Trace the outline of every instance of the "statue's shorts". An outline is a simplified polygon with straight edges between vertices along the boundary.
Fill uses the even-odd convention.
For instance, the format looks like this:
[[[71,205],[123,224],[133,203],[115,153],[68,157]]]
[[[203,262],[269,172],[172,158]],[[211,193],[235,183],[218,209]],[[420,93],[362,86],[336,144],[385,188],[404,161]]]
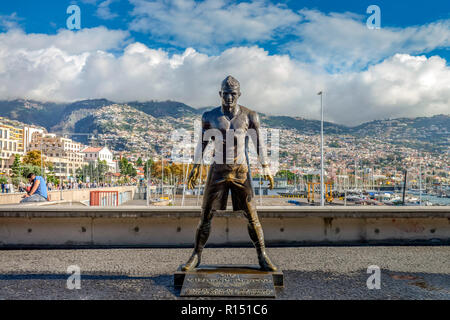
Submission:
[[[218,210],[225,210],[230,190],[231,192],[232,202],[234,211],[243,210],[246,214],[255,209],[252,200],[254,196],[247,164],[217,164],[213,163],[210,168],[206,183],[202,206],[203,212],[208,212]]]
[[[253,200],[254,196],[251,184],[250,175],[246,164],[226,165],[228,164],[212,164],[209,171],[204,194],[202,208],[202,217],[197,231],[195,251],[200,253],[206,242],[210,232],[211,225],[211,221],[216,210],[225,210],[226,208],[229,192],[231,191],[233,211],[241,211],[248,220],[248,230],[251,239],[260,254],[264,248],[264,240],[262,228],[259,220]]]

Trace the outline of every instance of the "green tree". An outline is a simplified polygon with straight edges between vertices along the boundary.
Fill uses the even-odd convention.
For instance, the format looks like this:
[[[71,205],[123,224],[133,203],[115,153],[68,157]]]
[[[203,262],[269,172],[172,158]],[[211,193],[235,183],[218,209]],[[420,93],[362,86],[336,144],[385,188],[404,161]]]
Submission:
[[[59,184],[59,179],[54,175],[47,175],[47,183],[51,183],[55,185]]]
[[[119,167],[121,175],[125,176],[128,175],[128,170],[129,164],[128,159],[124,158],[121,158],[119,162]]]
[[[105,179],[105,174],[107,170],[107,166],[105,161],[99,161],[98,163],[90,162],[86,165],[81,168],[79,168],[75,171],[75,175],[77,179],[77,180],[81,180],[83,182],[87,182],[87,177],[89,177],[90,182],[99,181],[104,181]],[[106,169],[103,167],[106,166]]]
[[[83,168],[77,168],[75,172],[75,176],[78,181],[86,182],[85,181],[85,176],[84,171],[85,173],[84,169],[85,165]]]
[[[15,177],[21,177],[22,175],[22,168],[20,159],[20,155],[16,154],[15,157],[14,161],[11,168],[12,172],[12,176]]]
[[[145,162],[144,167],[144,174],[146,179],[148,178],[147,175],[147,173],[149,173],[151,177],[151,172],[153,165],[153,160],[151,159],[149,159]]]
[[[130,162],[129,172],[129,176],[134,177],[138,176],[137,175],[137,172],[136,168],[133,167],[131,163]]]
[[[11,180],[14,186],[17,187],[19,186],[22,181],[22,183],[26,183],[29,182],[25,178],[21,176],[16,176],[18,177],[13,177]]]
[[[109,168],[106,161],[104,160],[100,161],[100,159],[97,163],[97,168],[98,176],[101,178],[98,180],[105,181],[105,176],[108,171]]]
[[[129,176],[134,177],[137,175],[137,171],[132,164],[126,158],[122,158],[119,163],[120,173],[124,176]]]
[[[140,156],[136,162],[136,165],[139,166],[139,167],[143,165],[143,161]]]
[[[22,176],[26,178],[30,173],[33,173],[38,176],[42,176],[42,172],[40,167],[38,166],[27,164],[22,167]]]
[[[0,176],[0,184],[7,184],[8,183],[8,179],[6,177],[2,176]]]
[[[277,172],[276,177],[286,178],[287,176],[287,180],[291,181],[295,179],[295,174],[287,170],[281,170]]]
[[[52,163],[47,163],[47,167],[48,171],[52,174],[54,174],[54,167]]]

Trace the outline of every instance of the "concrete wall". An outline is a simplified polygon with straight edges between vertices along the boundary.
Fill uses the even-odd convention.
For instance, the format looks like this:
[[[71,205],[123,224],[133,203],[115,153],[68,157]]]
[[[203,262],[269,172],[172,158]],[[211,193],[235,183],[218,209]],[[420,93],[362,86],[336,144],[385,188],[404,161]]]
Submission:
[[[1,208],[0,217],[0,247],[19,246],[182,246],[192,246],[195,232],[200,216],[199,208],[174,207],[150,209],[143,207],[66,209],[68,208]],[[401,243],[450,244],[450,207],[411,207],[399,208],[393,207],[381,208],[351,207],[325,208],[275,208],[267,207],[259,209],[259,216],[264,229],[266,242],[270,245],[297,244],[326,244]],[[239,213],[224,211],[217,214],[213,221],[212,231],[208,244],[213,245],[250,245],[245,218]]]
[[[131,199],[133,198],[136,187],[132,186],[125,186],[121,187],[102,188],[88,189],[67,190],[59,191],[50,191],[49,193],[52,201],[59,201],[61,200],[75,202],[80,202],[89,199],[90,191],[120,191],[118,192],[132,191],[132,195]],[[12,194],[0,194],[0,205],[11,204],[18,204],[22,198],[25,193],[14,193]]]

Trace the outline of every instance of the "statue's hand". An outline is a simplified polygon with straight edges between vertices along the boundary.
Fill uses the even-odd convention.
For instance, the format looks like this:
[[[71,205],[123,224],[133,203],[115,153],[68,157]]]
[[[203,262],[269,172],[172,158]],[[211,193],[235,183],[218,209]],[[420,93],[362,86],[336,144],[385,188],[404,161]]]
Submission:
[[[198,165],[194,165],[188,177],[187,185],[188,189],[194,189],[197,183],[197,181],[199,174],[199,167]]]
[[[264,179],[270,180],[269,181],[269,189],[271,189],[272,190],[274,186],[274,180],[272,175],[264,175]]]
[[[274,185],[274,180],[269,167],[267,164],[263,164],[262,166],[263,174],[264,179],[269,180],[269,188],[272,189],[273,189]]]

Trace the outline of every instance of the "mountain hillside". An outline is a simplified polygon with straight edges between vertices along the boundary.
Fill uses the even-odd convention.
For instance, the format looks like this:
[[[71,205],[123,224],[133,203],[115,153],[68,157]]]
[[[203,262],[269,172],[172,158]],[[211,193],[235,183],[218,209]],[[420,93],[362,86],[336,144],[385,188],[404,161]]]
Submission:
[[[183,103],[174,101],[158,101],[117,103],[104,99],[83,100],[71,103],[50,103],[19,99],[10,101],[0,101],[0,116],[25,123],[44,127],[50,132],[69,135],[75,140],[85,143],[94,135],[99,139],[106,139],[118,150],[139,150],[154,151],[162,147],[169,141],[167,137],[176,129],[184,128],[192,130],[194,120],[199,120],[203,112],[212,108],[208,107],[195,109]],[[450,115],[437,115],[430,117],[404,118],[371,121],[354,127],[350,127],[329,122],[324,123],[324,134],[340,136],[351,135],[357,138],[368,137],[375,137],[399,145],[436,152],[448,152],[450,145]],[[313,135],[320,133],[320,121],[304,119],[299,117],[261,115],[262,126],[287,130],[294,130],[302,134]]]

